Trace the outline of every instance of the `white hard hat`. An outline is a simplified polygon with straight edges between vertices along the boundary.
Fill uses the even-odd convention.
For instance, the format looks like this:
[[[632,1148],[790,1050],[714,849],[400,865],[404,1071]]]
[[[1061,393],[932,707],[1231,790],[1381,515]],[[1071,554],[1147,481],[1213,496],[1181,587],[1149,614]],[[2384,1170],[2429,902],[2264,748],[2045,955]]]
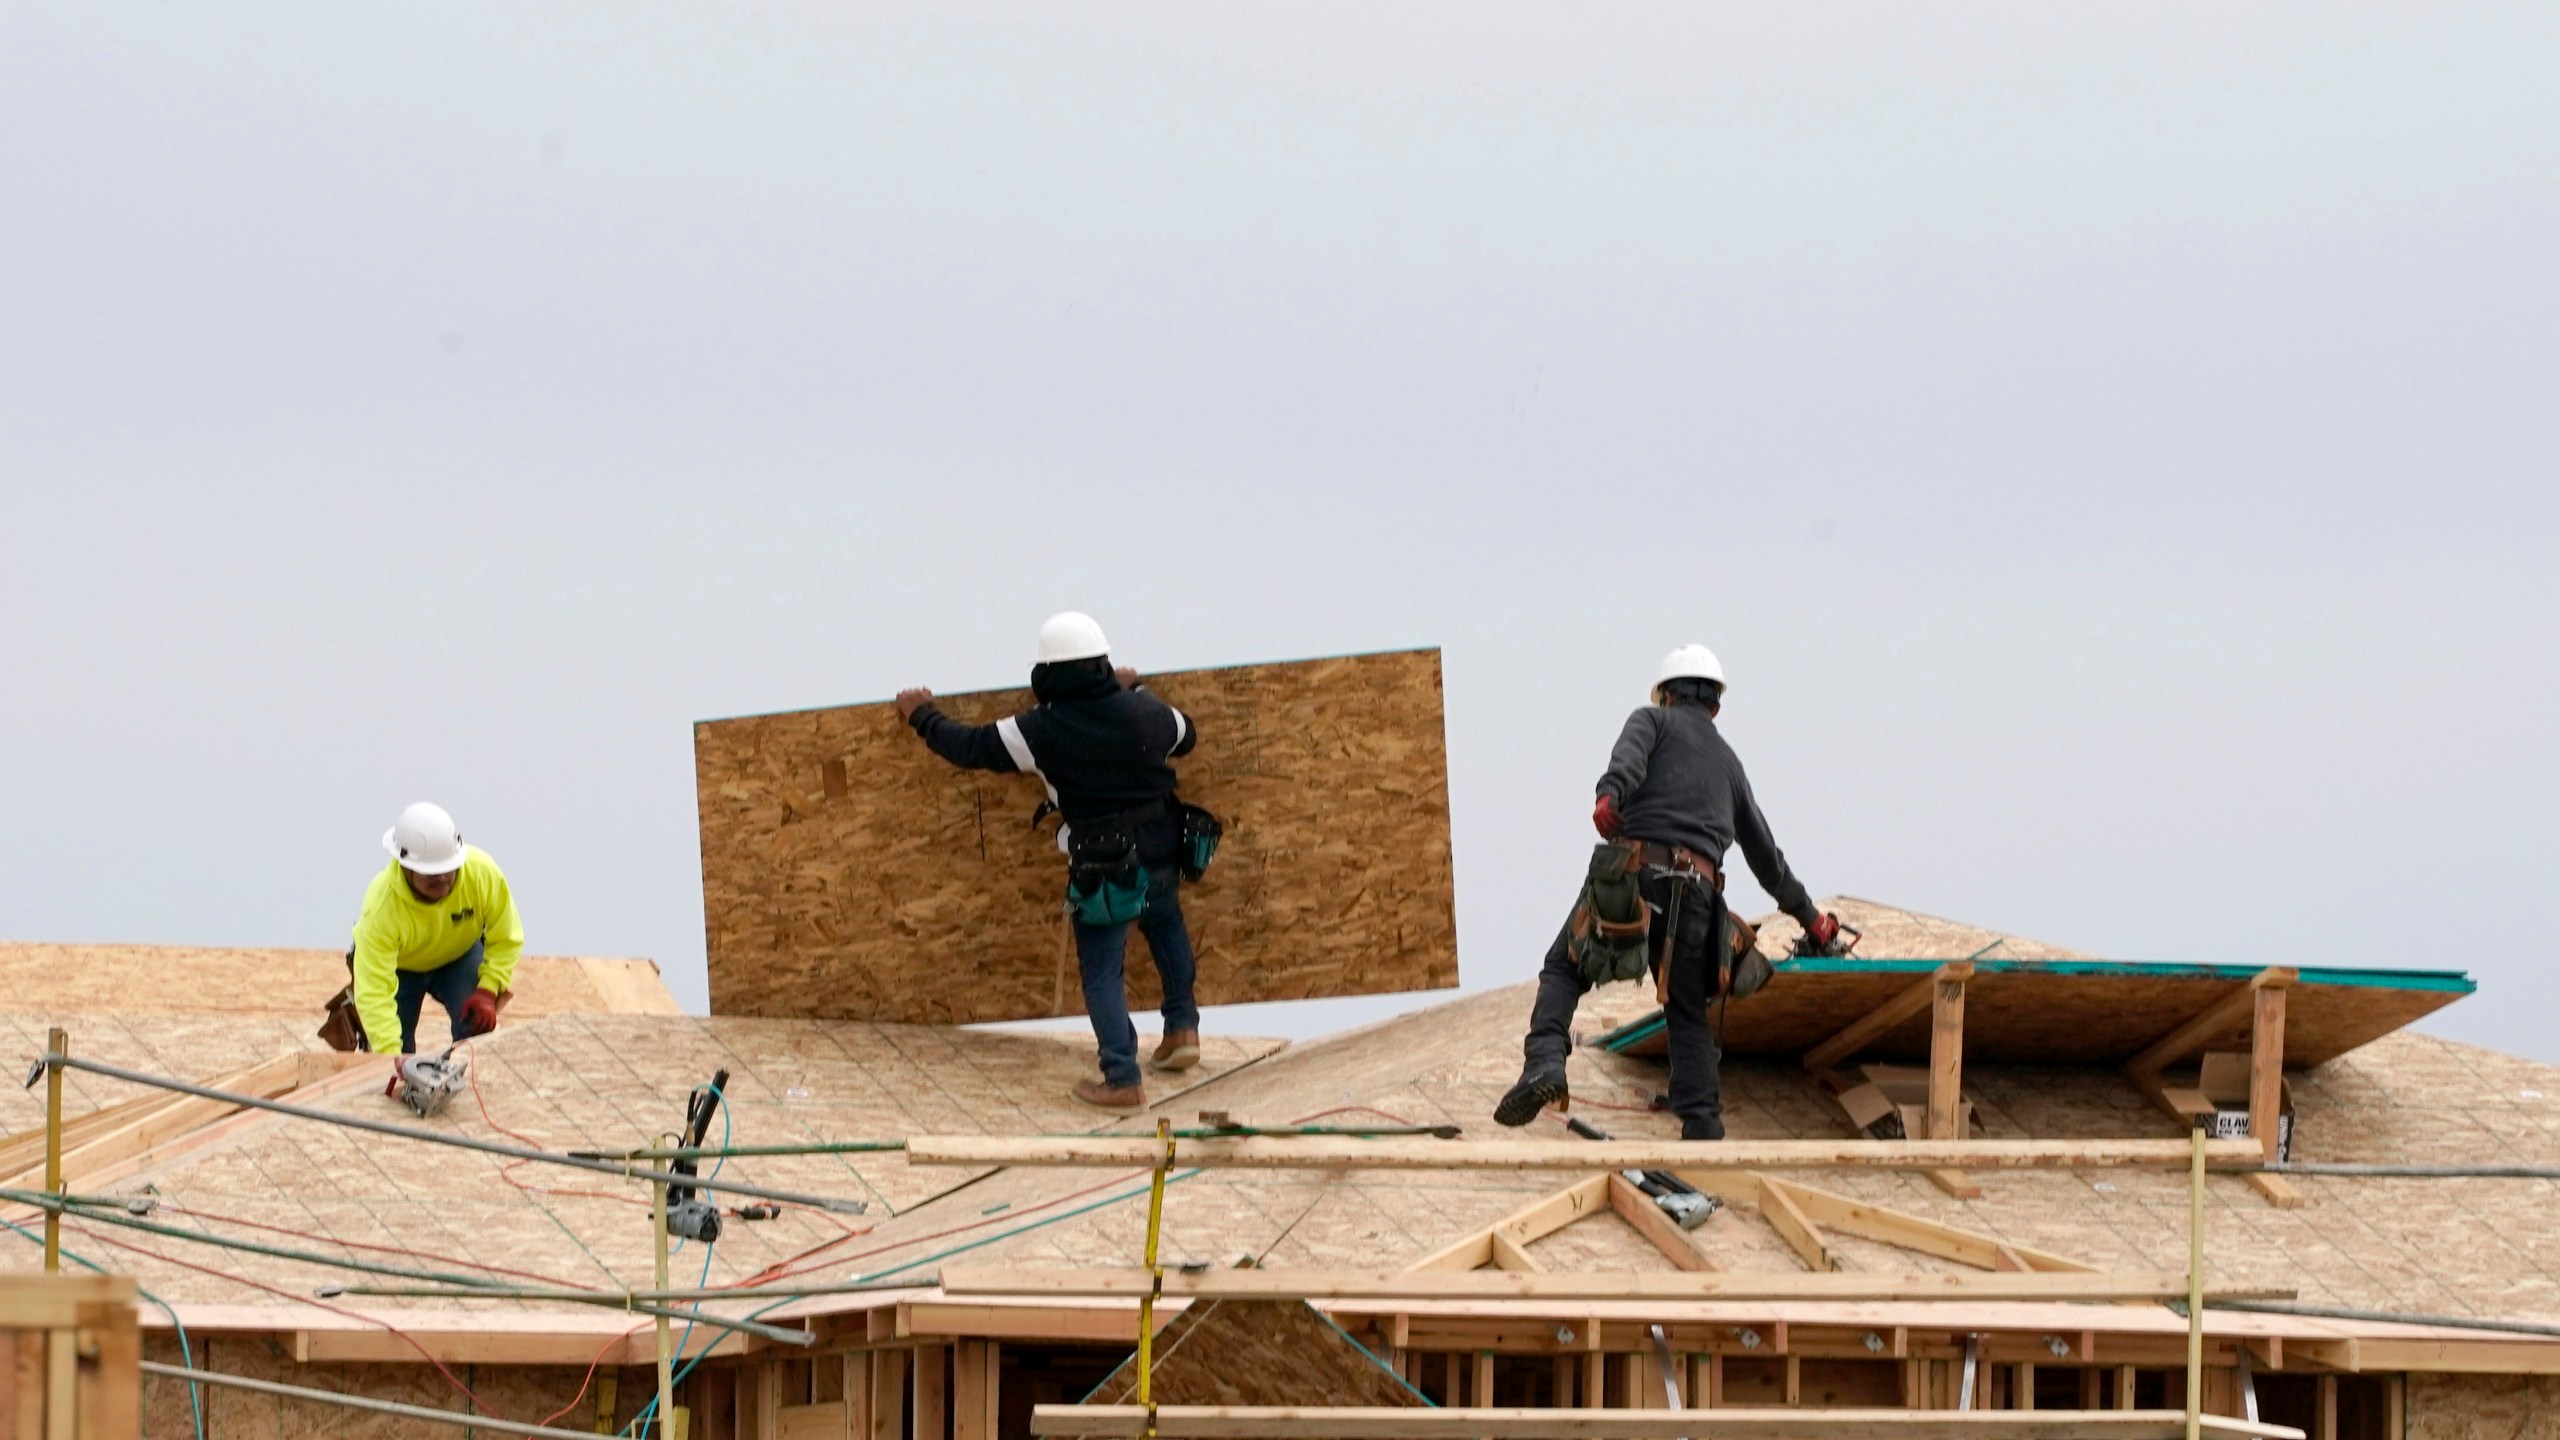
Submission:
[[[1676,679],[1699,679],[1712,682],[1721,688],[1725,683],[1724,673],[1719,660],[1713,652],[1702,644],[1687,644],[1674,649],[1665,656],[1654,684],[1654,693],[1658,695],[1663,684]]]
[[[1041,627],[1038,651],[1038,663],[1050,663],[1106,657],[1110,648],[1101,628],[1091,617],[1080,612],[1062,612],[1049,618]]]
[[[443,808],[430,802],[417,802],[407,807],[383,838],[383,845],[404,869],[423,875],[447,874],[464,866],[467,852],[453,820]]]

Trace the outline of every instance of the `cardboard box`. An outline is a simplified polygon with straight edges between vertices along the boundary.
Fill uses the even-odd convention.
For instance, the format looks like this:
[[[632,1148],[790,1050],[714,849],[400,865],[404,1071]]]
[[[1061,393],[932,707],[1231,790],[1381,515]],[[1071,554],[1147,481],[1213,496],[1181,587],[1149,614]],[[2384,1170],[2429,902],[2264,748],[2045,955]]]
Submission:
[[[1835,1097],[1856,1129],[1871,1138],[1888,1140],[1926,1137],[1929,1088],[1929,1072],[1923,1067],[1870,1064],[1859,1067],[1860,1079],[1837,1090]],[[1959,1107],[1959,1139],[1970,1135],[1973,1125],[1973,1105],[1966,1099]]]
[[[2211,1107],[2207,1121],[2208,1136],[2215,1139],[2250,1138],[2251,1056],[2244,1052],[2209,1052],[2201,1058],[2196,1089]],[[2276,1157],[2279,1162],[2289,1160],[2294,1116],[2289,1082],[2279,1077]]]

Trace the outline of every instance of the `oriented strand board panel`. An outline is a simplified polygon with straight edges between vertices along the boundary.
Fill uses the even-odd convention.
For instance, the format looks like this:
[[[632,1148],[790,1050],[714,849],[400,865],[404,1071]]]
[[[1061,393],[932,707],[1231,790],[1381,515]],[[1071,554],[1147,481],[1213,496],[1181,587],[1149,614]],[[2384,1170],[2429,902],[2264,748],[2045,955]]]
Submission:
[[[1064,866],[1051,829],[1029,826],[1043,789],[1035,777],[958,770],[931,753],[886,703],[698,723],[695,735],[711,1004],[715,1014],[947,1024],[1063,1016],[1082,1013],[1071,933],[1063,912]],[[1194,719],[1199,746],[1178,764],[1183,797],[1220,815],[1226,839],[1204,882],[1183,889],[1204,1005],[1451,988],[1457,975],[1440,661],[1436,649],[1151,675],[1146,684]],[[945,714],[985,724],[1028,707],[1027,690],[938,697]],[[1133,1005],[1149,1009],[1159,1000],[1154,972],[1134,934],[1128,971]]]
[[[1153,1348],[1152,1399],[1159,1405],[1260,1405],[1420,1407],[1428,1403],[1383,1363],[1306,1302],[1292,1301],[1222,1301],[1194,1306],[1162,1329]],[[1135,1404],[1135,1355],[1096,1388],[1086,1404]]]
[[[223,948],[165,945],[0,942],[0,1005],[12,1012],[207,1013],[306,1016],[315,1029],[331,996],[348,981],[343,949]],[[508,1018],[523,1019],[565,1011],[673,1015],[682,1013],[651,959],[526,956],[519,962]],[[352,924],[356,895],[350,895],[346,920]],[[429,1016],[440,1016],[439,1006],[427,1005]]]
[[[1776,976],[1761,992],[1732,1004],[1722,1017],[1724,1052],[1736,1056],[1797,1057],[1929,976],[1941,961],[1971,958],[1976,970],[1966,990],[1966,1060],[2030,1064],[2115,1064],[2129,1058],[2244,985],[2261,967],[2105,960],[1843,897],[1825,905],[1866,931],[1856,954],[1836,959],[1778,960]],[[2297,1069],[2323,1064],[2457,1001],[2477,988],[2467,975],[2450,971],[2303,968],[2287,1002],[2286,1064]],[[1926,1060],[1931,1018],[1926,1007],[1859,1053],[1862,1059]],[[1624,1054],[1660,1054],[1663,1044],[1658,1018],[1649,1018],[1604,1038],[1605,1046]],[[1773,917],[1760,922],[1763,953],[1782,957],[1797,933],[1793,922]],[[2245,1046],[2250,1024],[2246,1015],[2207,1048]]]

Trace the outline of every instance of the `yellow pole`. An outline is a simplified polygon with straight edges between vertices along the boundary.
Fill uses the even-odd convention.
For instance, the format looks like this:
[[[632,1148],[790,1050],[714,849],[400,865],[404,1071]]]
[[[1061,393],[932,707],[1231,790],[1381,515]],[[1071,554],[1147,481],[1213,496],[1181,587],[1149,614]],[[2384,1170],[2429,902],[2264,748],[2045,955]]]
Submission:
[[[2200,1122],[2191,1129],[2190,1194],[2190,1248],[2187,1303],[2188,1325],[2185,1410],[2185,1440],[2200,1440],[2203,1360],[2204,1256],[2206,1131]]]
[[[1162,1273],[1159,1261],[1159,1244],[1165,1184],[1174,1158],[1174,1145],[1168,1118],[1159,1117],[1158,1134],[1164,1152],[1153,1174],[1143,1260],[1150,1274],[1150,1290],[1142,1299],[1137,1369],[1136,1401],[1148,1413],[1144,1435],[1150,1440],[1156,1436],[1151,1377],[1155,1302],[1161,1290]]]
[[[656,1318],[655,1339],[656,1351],[658,1432],[662,1440],[677,1440],[674,1415],[671,1320],[663,1311]],[[654,1276],[657,1288],[663,1291],[669,1287],[668,1194],[665,1181],[653,1181]]]
[[[63,1073],[60,1064],[47,1064],[45,1188],[59,1197],[66,1189],[62,1161],[62,1105]],[[58,1205],[46,1212],[44,1230],[44,1267],[47,1272],[59,1272],[60,1266],[61,1210]],[[57,1058],[67,1054],[67,1031],[55,1026],[48,1033],[48,1056]]]

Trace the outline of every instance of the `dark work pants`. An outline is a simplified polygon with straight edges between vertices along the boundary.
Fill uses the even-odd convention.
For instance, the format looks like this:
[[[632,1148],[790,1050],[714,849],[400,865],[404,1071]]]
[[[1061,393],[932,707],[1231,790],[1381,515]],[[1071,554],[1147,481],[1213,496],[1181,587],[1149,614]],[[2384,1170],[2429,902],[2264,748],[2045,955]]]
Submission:
[[[1710,885],[1689,883],[1682,898],[1679,942],[1674,946],[1665,1017],[1672,1109],[1687,1123],[1720,1122],[1719,1050],[1706,1013],[1718,983],[1713,945],[1723,929],[1723,899]],[[1576,969],[1565,930],[1561,928],[1542,965],[1530,1026],[1523,1048],[1528,1069],[1562,1068],[1572,1048],[1571,1025],[1580,998],[1589,988]],[[1674,879],[1649,872],[1640,879],[1640,891],[1654,911],[1649,943],[1658,964]]]
[[[449,1013],[452,1035],[459,1037],[464,1033],[463,1007],[477,987],[484,954],[484,942],[476,942],[464,955],[431,971],[397,971],[396,1003],[401,1029],[401,1054],[415,1053],[415,1034],[425,999],[431,996]]]
[[[1125,985],[1125,954],[1130,924],[1091,926],[1078,922],[1073,923],[1085,1006],[1096,1035],[1103,1078],[1106,1084],[1123,1088],[1141,1083],[1135,1027],[1129,1015]],[[1162,1015],[1166,1031],[1197,1028],[1199,1021],[1194,995],[1195,957],[1178,897],[1181,874],[1176,866],[1150,867],[1147,904],[1135,923],[1146,942],[1162,984]]]

